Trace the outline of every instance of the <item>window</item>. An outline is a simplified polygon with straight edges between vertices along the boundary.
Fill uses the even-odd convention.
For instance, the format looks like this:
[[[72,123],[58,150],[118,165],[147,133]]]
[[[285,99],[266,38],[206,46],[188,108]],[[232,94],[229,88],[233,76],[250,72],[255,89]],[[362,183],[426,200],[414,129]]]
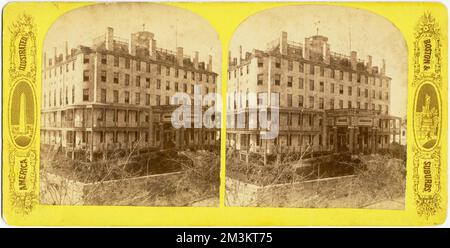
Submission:
[[[113,83],[118,84],[119,82],[119,73],[118,72],[114,72],[114,74]]]
[[[375,90],[372,90],[372,98],[375,99],[376,97],[376,95]]]
[[[280,85],[280,80],[281,82],[280,77],[281,77],[280,74],[275,74],[274,81],[275,79],[275,85],[279,85],[278,86]]]
[[[89,101],[89,89],[83,89],[83,101]]]
[[[320,69],[320,76],[324,76],[324,67],[321,66]]]
[[[343,71],[339,71],[339,76],[340,80],[343,80],[344,79],[344,75]]]
[[[330,78],[334,78],[335,77],[335,73],[334,69],[330,69]]]
[[[389,93],[387,92],[385,92],[385,100],[389,100]]]
[[[83,81],[85,82],[89,81],[89,70],[84,70],[83,73]]]
[[[281,63],[280,59],[276,59],[275,63],[275,67],[277,68],[281,68]]]
[[[334,85],[334,83],[331,83],[330,86],[330,92],[333,93],[335,92]]]
[[[357,91],[357,96],[360,97],[361,95],[361,90],[358,86]]]
[[[315,66],[313,65],[309,65],[309,70],[310,68],[309,73],[309,74],[314,75],[315,70]]]
[[[314,98],[315,97],[311,96],[309,98],[309,108],[314,108]]]
[[[178,92],[179,88],[178,86],[178,82],[175,82],[175,83],[174,87],[176,92]]]
[[[118,90],[114,90],[113,93],[113,101],[114,103],[118,103],[119,101],[119,94]]]
[[[166,69],[166,76],[170,76],[170,69],[168,66]]]
[[[263,58],[258,58],[257,61],[257,66],[259,67],[263,67]]]
[[[257,77],[257,85],[263,85],[263,74],[258,74]]]
[[[314,91],[314,80],[311,79],[309,80],[310,84],[309,82],[310,88],[309,86],[310,91]]]
[[[101,64],[107,64],[107,55],[106,54],[102,54],[101,57]]]
[[[319,98],[319,109],[324,109],[324,98]]]
[[[150,94],[146,94],[146,103],[145,103],[148,107],[150,104]]]
[[[292,71],[293,69],[293,61],[289,60],[288,63],[288,71]]]
[[[125,91],[124,94],[124,102],[128,104],[130,103],[130,93],[127,91]]]
[[[141,79],[140,76],[136,76],[136,87],[140,87],[141,84],[140,83]]]
[[[128,69],[130,68],[130,60],[131,59],[127,58],[125,60],[125,68]]]
[[[352,81],[352,80],[353,76],[352,78],[353,73],[351,72],[349,72],[348,75],[348,79],[351,83]]]
[[[320,83],[320,92],[324,92],[324,82],[322,81],[320,81],[319,85]]]
[[[159,79],[157,79],[157,89],[161,89],[161,80]]]
[[[368,94],[368,89],[365,89],[365,98],[368,98],[369,92]]]
[[[125,74],[125,84],[126,86],[130,85],[130,75],[129,74]]]
[[[298,114],[298,124],[297,122],[298,126],[302,126],[303,124],[303,115],[302,114]]]
[[[73,84],[72,89],[72,105],[75,101],[75,87]],[[50,99],[50,94],[49,97]]]
[[[304,103],[304,97],[301,95],[299,95],[298,98],[298,105],[299,107],[303,107],[304,105],[303,101]]]
[[[352,107],[352,101],[348,101],[348,106],[347,106],[350,110]]]
[[[140,61],[136,61],[136,70],[139,71],[141,70],[141,62]]]
[[[165,98],[165,103],[166,105],[170,105],[170,98],[171,97],[167,96]]]
[[[102,70],[101,73],[101,82],[106,82],[107,80],[107,75],[105,70]]]
[[[150,79],[148,76],[146,79],[146,88],[150,88]]]
[[[292,95],[291,94],[287,94],[287,103],[288,107],[292,107]]]
[[[330,109],[334,109],[334,100],[332,97],[330,100],[330,104],[329,102],[330,106],[329,105]]]
[[[342,94],[340,95],[344,94],[344,89],[343,85],[339,85],[339,94]]]
[[[135,93],[135,104],[138,105],[140,104],[140,93]]]
[[[372,104],[372,110],[375,110],[375,104]]]
[[[156,95],[156,105],[159,106],[161,105],[161,99],[160,95]]]
[[[360,109],[361,107],[361,105],[359,101],[357,103],[357,108]]]
[[[360,83],[361,81],[361,75],[359,74],[357,74],[357,83]]]
[[[170,90],[170,81],[166,81],[166,90]]]
[[[187,85],[185,82],[183,85],[183,90],[186,94],[187,92]]]
[[[365,108],[367,111],[368,107],[368,103],[365,103]]]
[[[304,72],[304,64],[303,63],[299,63],[299,70],[300,72]]]
[[[146,63],[146,72],[151,72],[151,64],[150,63]]]
[[[304,79],[303,78],[299,78],[299,89],[304,89]]]
[[[106,89],[101,89],[101,101],[102,103],[106,103]]]
[[[118,67],[119,65],[119,57],[118,56],[114,56],[114,62],[113,62],[115,67]]]
[[[293,77],[292,76],[288,76],[287,86],[290,87],[292,87]]]
[[[83,64],[88,64],[90,62],[89,55],[84,54],[83,57]],[[50,67],[51,65],[51,59],[50,61]]]
[[[348,95],[351,96],[352,96],[352,87],[350,86],[348,86]]]
[[[194,85],[191,85],[191,93],[195,93],[194,92],[195,88],[194,90]]]

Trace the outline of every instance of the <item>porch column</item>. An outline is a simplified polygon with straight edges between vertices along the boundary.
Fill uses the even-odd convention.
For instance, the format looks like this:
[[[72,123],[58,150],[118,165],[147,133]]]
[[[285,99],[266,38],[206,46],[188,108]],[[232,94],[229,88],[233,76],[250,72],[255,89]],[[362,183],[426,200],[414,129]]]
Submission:
[[[376,143],[376,139],[375,141],[376,136],[375,134],[376,130],[373,128],[372,127],[371,134],[371,153],[375,153]]]
[[[160,148],[163,148],[164,146],[164,127],[162,123],[160,123],[159,126],[160,126],[159,128],[160,144]]]
[[[337,127],[333,127],[333,149],[336,153],[338,150],[338,142],[337,138],[338,140],[337,135]]]
[[[349,127],[349,149],[350,153],[353,153],[354,151],[354,127]]]

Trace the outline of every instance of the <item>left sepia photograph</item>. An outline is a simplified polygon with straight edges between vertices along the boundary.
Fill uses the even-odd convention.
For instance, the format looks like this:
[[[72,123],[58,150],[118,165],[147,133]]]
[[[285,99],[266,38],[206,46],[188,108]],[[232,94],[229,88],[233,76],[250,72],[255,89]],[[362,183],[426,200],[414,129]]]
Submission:
[[[192,12],[178,8],[160,4],[138,3],[120,3],[114,4],[98,4],[76,9],[58,18],[48,31],[43,45],[42,66],[40,181],[40,204],[64,205],[178,206],[219,207],[220,165],[220,86],[221,46],[217,34],[207,21]]]

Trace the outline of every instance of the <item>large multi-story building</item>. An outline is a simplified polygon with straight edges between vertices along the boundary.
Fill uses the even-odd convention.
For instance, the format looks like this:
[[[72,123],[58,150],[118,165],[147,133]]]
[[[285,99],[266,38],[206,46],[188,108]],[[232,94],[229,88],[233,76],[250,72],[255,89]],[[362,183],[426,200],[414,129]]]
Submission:
[[[115,36],[113,28],[108,27],[105,34],[94,39],[92,46],[79,46],[69,50],[66,41],[64,54],[58,54],[55,47],[53,57],[49,57],[48,53],[44,53],[42,77],[41,143],[46,144],[56,144],[68,150],[87,149],[92,156],[94,153],[116,149],[127,149],[134,145],[141,147],[164,147],[174,145],[180,147],[187,146],[191,147],[211,145],[216,142],[216,130],[208,129],[174,129],[171,124],[171,113],[178,106],[170,105],[170,97],[177,92],[184,92],[193,97],[194,85],[201,85],[203,94],[216,92],[217,73],[212,71],[212,56],[207,63],[199,61],[198,51],[192,58],[183,54],[183,47],[177,47],[175,52],[157,47],[153,32],[143,31],[131,34],[130,42]]]
[[[243,113],[247,118],[246,126],[241,128],[236,126],[227,130],[227,144],[235,149],[256,152],[271,152],[275,149],[283,151],[303,151],[310,149],[317,151],[335,151],[348,150],[352,152],[363,151],[373,152],[378,148],[387,148],[392,140],[400,142],[400,125],[401,119],[390,115],[390,94],[391,78],[385,74],[385,60],[380,68],[372,64],[372,57],[368,56],[366,61],[357,58],[357,52],[352,51],[349,56],[331,52],[327,37],[316,35],[305,39],[303,43],[289,41],[287,33],[283,31],[279,38],[269,43],[266,50],[255,50],[243,54],[240,46],[239,58],[232,58],[229,52],[228,85],[228,94],[240,95],[240,104],[229,103],[228,112],[237,116]],[[260,134],[261,128],[250,128],[248,119],[249,107],[248,92],[259,94],[264,93],[276,93],[279,97],[279,136],[272,140],[262,140]]]

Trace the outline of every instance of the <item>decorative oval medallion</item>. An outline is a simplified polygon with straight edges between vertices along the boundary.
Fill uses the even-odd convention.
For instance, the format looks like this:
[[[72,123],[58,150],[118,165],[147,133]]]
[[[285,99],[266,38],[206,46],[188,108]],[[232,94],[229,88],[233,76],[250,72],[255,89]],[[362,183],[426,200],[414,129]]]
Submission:
[[[424,82],[420,87],[416,94],[415,99],[415,103],[413,119],[415,140],[418,147],[422,149],[429,150],[433,149],[439,140],[440,132],[440,101],[439,96],[436,89],[434,85],[428,82]]]
[[[35,134],[36,110],[35,93],[30,83],[24,80],[21,80],[17,83],[16,83],[11,92],[10,99],[10,119],[10,127],[11,137],[15,145],[19,148],[25,148],[29,146],[32,142],[34,138]]]

